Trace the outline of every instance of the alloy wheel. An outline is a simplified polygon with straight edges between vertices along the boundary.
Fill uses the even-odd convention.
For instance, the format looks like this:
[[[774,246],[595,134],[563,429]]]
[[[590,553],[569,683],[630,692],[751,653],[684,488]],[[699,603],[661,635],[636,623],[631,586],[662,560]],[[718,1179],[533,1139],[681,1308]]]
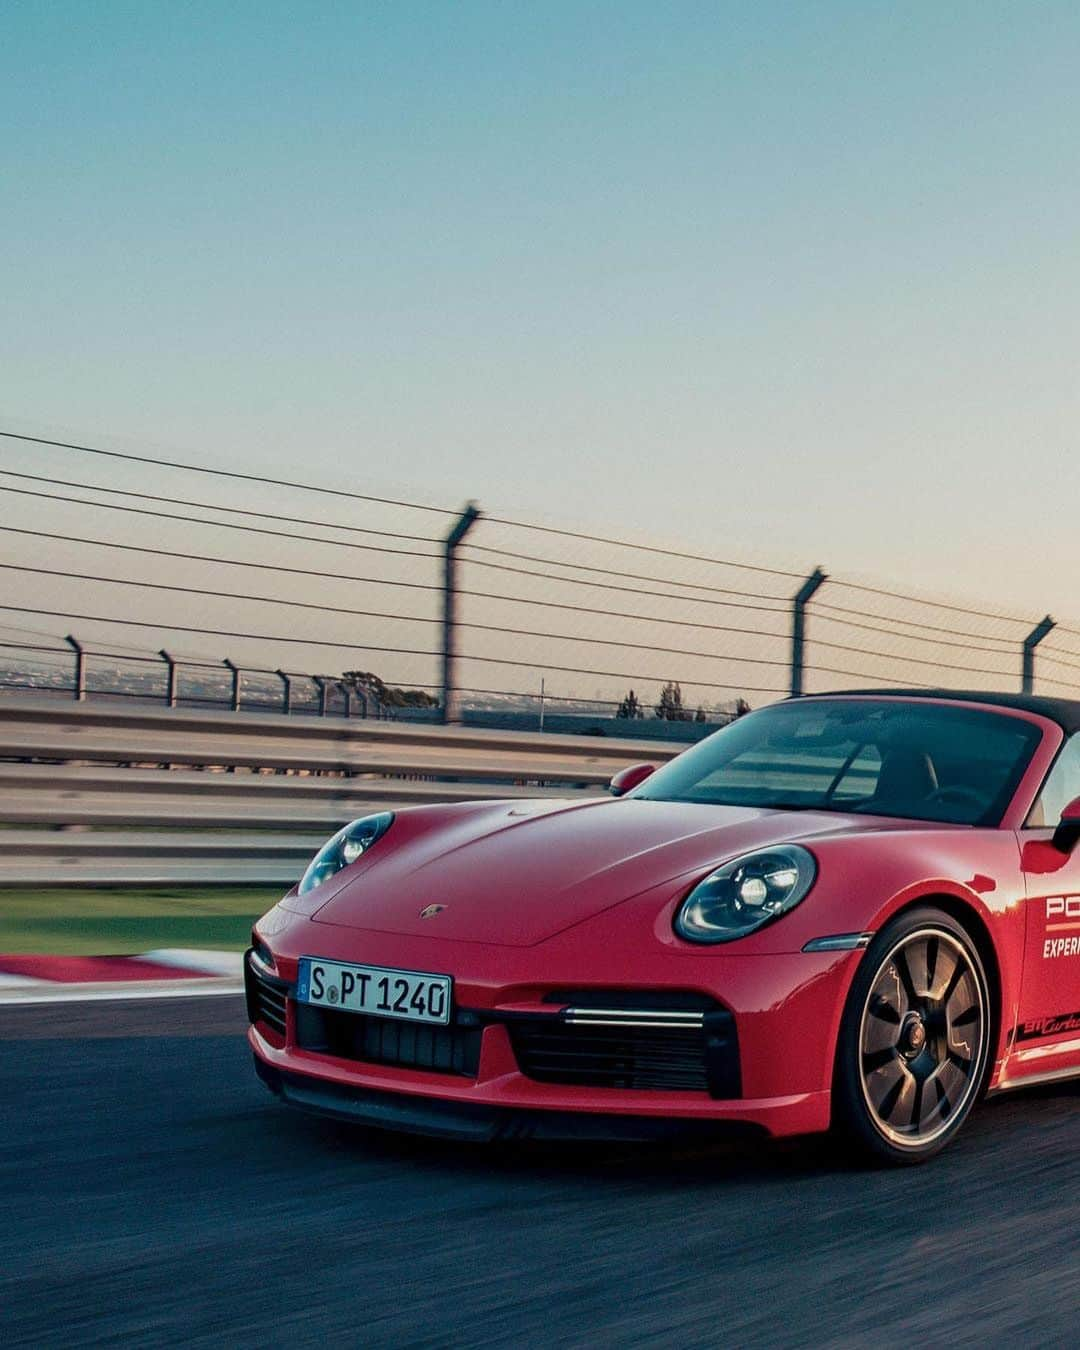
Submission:
[[[902,937],[884,957],[870,986],[862,1012],[859,1036],[859,1080],[872,1125],[896,1149],[921,1150],[934,1142],[969,1105],[981,1079],[987,1053],[988,1023],[984,983],[971,952],[955,935],[942,929],[924,928]]]

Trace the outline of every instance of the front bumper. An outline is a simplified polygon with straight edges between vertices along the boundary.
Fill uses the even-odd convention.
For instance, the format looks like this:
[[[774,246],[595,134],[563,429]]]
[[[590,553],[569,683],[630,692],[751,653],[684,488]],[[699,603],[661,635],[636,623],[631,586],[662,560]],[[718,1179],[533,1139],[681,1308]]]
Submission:
[[[460,1138],[487,1139],[509,1136],[643,1138],[729,1126],[751,1127],[778,1136],[818,1132],[828,1128],[833,1057],[840,1012],[859,953],[798,954],[673,962],[658,975],[655,961],[620,981],[623,991],[642,990],[662,1004],[665,993],[698,989],[705,1004],[734,1019],[735,1061],[722,1053],[700,1082],[675,1072],[664,1047],[650,1041],[643,1058],[617,1080],[595,1075],[591,1081],[544,1081],[535,1061],[523,1057],[522,1023],[553,1029],[564,1016],[559,1006],[546,1001],[552,990],[588,987],[577,962],[572,972],[546,960],[543,986],[506,967],[509,959],[535,969],[536,952],[485,963],[484,949],[462,943],[455,955],[455,1021],[472,1040],[471,1058],[433,1048],[427,1061],[414,1055],[410,1064],[369,1062],[329,1041],[313,1040],[301,1023],[307,1010],[289,998],[296,960],[275,952],[277,997],[266,1020],[255,1009],[248,1037],[263,1081],[287,1102],[321,1113],[387,1127]],[[446,969],[448,944],[441,944],[437,959],[410,943],[372,936],[361,945],[327,952],[328,959],[360,959],[403,969]],[[494,984],[469,972],[501,967],[504,978]],[[677,1053],[685,1055],[687,1042],[681,1037]]]

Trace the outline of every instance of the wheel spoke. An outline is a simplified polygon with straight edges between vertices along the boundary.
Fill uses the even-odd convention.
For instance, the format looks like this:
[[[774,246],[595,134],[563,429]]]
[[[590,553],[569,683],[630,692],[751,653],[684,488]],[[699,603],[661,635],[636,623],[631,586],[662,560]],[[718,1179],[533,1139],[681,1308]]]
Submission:
[[[930,997],[947,1003],[954,987],[952,982],[962,977],[966,969],[965,965],[953,950],[939,944],[939,953],[935,968],[934,978],[928,987]]]
[[[863,1068],[866,1075],[876,1072],[896,1059],[896,1051],[893,1045],[889,1045],[877,1050],[863,1053]]]
[[[878,995],[869,1009],[870,1016],[896,1027],[900,1026],[902,1019],[899,1010],[891,1003],[885,995]]]
[[[952,1104],[938,1074],[932,1081],[937,1098],[937,1110],[942,1120],[947,1119],[952,1109]]]
[[[975,998],[975,991],[969,974],[965,972],[965,978],[960,980],[945,1006],[946,1022],[948,1030],[947,1043],[949,1051],[962,1055],[969,1060],[973,1056],[974,1048],[982,1034],[982,1012]]]
[[[915,1080],[911,1107],[910,1126],[916,1134],[920,1132],[922,1123],[923,1113],[924,1082]]]
[[[878,1077],[883,1081],[888,1081],[888,1086],[875,1105],[878,1113],[884,1121],[889,1121],[896,1115],[901,1121],[910,1116],[914,1087],[914,1081],[911,1076],[898,1062],[894,1061],[893,1068],[882,1071]]]
[[[914,985],[906,951],[902,950],[896,953],[893,962],[906,999],[907,1007],[918,1001],[918,997]]]
[[[941,995],[941,1001],[948,1005],[961,981],[968,972],[966,964],[960,960],[956,959],[955,966]]]
[[[942,1112],[943,1117],[953,1111],[957,1104],[961,1100],[968,1082],[968,1077],[952,1060],[947,1060],[939,1067],[930,1081],[934,1084],[940,1100],[949,1104]]]
[[[933,990],[935,974],[939,954],[940,942],[937,936],[931,936],[925,944],[925,987],[928,993]]]

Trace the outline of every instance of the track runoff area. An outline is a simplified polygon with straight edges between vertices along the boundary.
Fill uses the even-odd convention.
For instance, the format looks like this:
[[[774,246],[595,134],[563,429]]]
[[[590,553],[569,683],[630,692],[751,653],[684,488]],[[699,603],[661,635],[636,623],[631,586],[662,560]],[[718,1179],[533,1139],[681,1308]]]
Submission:
[[[960,1141],[928,1168],[855,1172],[822,1141],[678,1151],[654,1146],[466,1146],[367,1131],[291,1112],[269,1097],[250,1071],[241,996],[189,996],[0,1005],[0,1331],[5,1345],[328,1343],[370,1346],[670,1345],[963,1344],[1021,1338],[1028,1344],[1071,1341],[1075,1307],[1074,1252],[1068,1235],[1080,1229],[1080,1143],[1075,1130],[1075,1087],[1019,1093],[983,1105]]]

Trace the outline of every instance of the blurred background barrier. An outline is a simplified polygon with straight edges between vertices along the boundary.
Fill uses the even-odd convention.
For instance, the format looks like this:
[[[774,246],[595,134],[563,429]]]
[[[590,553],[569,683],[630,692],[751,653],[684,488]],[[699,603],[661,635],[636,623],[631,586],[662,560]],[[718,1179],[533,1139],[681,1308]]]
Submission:
[[[0,428],[0,543],[0,796],[0,885],[27,887],[94,883],[288,885],[326,834],[362,812],[422,802],[599,793],[613,772],[639,759],[658,762],[758,705],[794,694],[875,688],[1029,689],[1080,697],[1080,627],[951,597],[922,595],[801,563],[718,556],[680,544],[674,519],[667,539],[623,538],[496,514],[471,503],[462,509],[96,446],[36,438]]]
[[[423,803],[544,797],[580,799],[601,794],[614,772],[642,759],[661,764],[683,747],[677,743],[371,722],[323,722],[269,714],[238,719],[226,713],[67,704],[21,697],[0,702],[0,885],[232,883],[291,885],[325,837],[350,820],[373,811]]]

